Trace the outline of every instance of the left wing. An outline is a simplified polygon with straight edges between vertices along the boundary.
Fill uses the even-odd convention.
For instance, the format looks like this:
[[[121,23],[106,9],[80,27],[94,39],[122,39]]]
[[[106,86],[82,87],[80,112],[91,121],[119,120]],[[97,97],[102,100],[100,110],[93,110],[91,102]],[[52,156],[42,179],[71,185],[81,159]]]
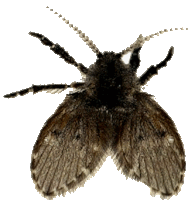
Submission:
[[[84,105],[84,97],[80,96],[83,94],[78,94],[78,97],[74,98],[69,95],[56,111],[47,121],[45,125],[42,129],[33,149],[31,167],[32,178],[36,186],[36,188],[44,197],[53,199],[52,198],[61,194],[65,195],[66,191],[74,191],[78,187],[82,186],[89,177],[94,175],[104,161],[107,155],[108,145],[109,141],[106,133],[108,128],[105,124],[104,115],[97,110],[88,108]]]

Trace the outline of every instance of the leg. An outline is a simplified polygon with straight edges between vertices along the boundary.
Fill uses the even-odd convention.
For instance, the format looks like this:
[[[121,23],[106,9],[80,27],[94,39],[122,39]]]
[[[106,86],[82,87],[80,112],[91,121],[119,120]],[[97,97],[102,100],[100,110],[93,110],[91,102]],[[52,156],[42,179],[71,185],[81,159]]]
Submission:
[[[171,59],[174,51],[174,47],[171,47],[168,53],[168,54],[165,59],[154,67],[153,65],[149,67],[145,73],[143,74],[142,75],[139,80],[140,84],[142,85],[146,84],[146,83],[153,75],[158,74],[158,70],[161,69],[161,68],[166,66],[168,61]]]
[[[131,66],[131,68],[134,70],[132,71],[136,71],[140,64],[140,60],[139,53],[141,49],[141,47],[134,49],[133,53],[132,54],[129,62]]]
[[[84,83],[79,83],[75,82],[77,83],[72,83],[71,85],[61,84],[42,85],[33,85],[32,87],[21,90],[17,92],[11,93],[3,96],[6,98],[13,98],[17,96],[17,95],[21,95],[22,96],[30,92],[33,92],[33,94],[37,93],[41,91],[45,91],[53,93],[53,94],[58,92],[59,93],[68,88],[78,88],[84,85]]]
[[[86,68],[83,64],[79,64],[75,61],[73,57],[70,56],[68,52],[65,51],[63,47],[62,48],[59,44],[55,44],[52,42],[47,38],[41,34],[32,32],[29,32],[30,35],[35,37],[39,39],[42,43],[42,44],[50,47],[50,48],[55,54],[60,55],[60,58],[62,58],[69,64],[71,64],[75,66],[82,72],[85,74],[88,72],[88,68]]]
[[[77,89],[81,89],[81,88],[85,87],[85,83],[83,82],[75,82],[71,83],[70,87],[73,88]]]

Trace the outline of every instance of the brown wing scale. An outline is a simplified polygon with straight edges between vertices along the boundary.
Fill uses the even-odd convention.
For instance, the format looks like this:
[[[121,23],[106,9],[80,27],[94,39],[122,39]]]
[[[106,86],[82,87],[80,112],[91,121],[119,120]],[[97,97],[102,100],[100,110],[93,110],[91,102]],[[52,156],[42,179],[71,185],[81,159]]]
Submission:
[[[151,188],[151,195],[160,194],[162,198],[169,198],[173,195],[179,192],[184,180],[185,166],[185,156],[183,144],[172,120],[164,110],[146,93],[140,93],[135,96],[137,103],[137,109],[131,114],[123,120],[119,122],[119,133],[112,150],[113,154],[113,158],[115,163],[125,176],[135,179],[144,183]]]
[[[108,143],[108,138],[105,133],[107,128],[105,121],[101,122],[101,118],[100,113],[94,110],[91,111],[85,108],[81,100],[68,97],[65,101],[47,121],[45,125],[42,129],[33,150],[31,166],[32,177],[38,191],[45,197],[51,198],[61,194],[65,195],[66,191],[74,191],[77,187],[82,186],[89,177],[95,173],[97,169],[101,166],[107,155]]]

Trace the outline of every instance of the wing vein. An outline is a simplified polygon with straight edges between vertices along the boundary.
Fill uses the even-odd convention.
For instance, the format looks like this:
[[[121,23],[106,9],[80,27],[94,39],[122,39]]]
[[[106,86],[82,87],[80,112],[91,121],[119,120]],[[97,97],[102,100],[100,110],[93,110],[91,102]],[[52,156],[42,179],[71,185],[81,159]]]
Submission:
[[[41,187],[42,189],[44,185],[44,181],[45,182],[47,177],[52,165],[52,162],[51,162],[49,167],[47,171],[47,174],[46,174],[43,182]],[[49,154],[48,155],[47,159],[46,159],[42,168],[40,172],[40,174],[43,168],[46,163],[46,162],[49,157],[51,153],[53,148],[54,148],[54,145],[51,149]],[[39,174],[39,176],[40,176],[40,175]]]
[[[159,184],[157,179],[156,172],[153,162],[154,157],[151,158],[152,162],[152,165],[155,178],[155,179],[157,186],[158,191],[159,189]],[[151,147],[150,142],[149,145],[152,150],[153,154],[155,154],[155,157],[156,163],[158,166],[159,169],[159,164],[155,150]],[[153,137],[152,139],[153,143],[156,143],[153,141],[154,139]],[[155,161],[154,160],[154,162],[155,162]]]
[[[38,179],[39,178],[44,167],[48,158],[49,158],[49,156],[53,148],[53,146],[52,146],[50,151],[43,164],[42,169],[41,167],[40,171],[38,175]]]

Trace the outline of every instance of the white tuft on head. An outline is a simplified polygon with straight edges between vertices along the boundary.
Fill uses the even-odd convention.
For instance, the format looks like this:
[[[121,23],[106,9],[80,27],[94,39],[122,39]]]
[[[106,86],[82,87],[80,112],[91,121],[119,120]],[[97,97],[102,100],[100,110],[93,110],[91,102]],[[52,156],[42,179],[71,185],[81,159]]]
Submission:
[[[132,53],[133,52],[129,51],[124,54],[123,55],[121,58],[122,61],[127,65],[128,65],[131,57]]]

